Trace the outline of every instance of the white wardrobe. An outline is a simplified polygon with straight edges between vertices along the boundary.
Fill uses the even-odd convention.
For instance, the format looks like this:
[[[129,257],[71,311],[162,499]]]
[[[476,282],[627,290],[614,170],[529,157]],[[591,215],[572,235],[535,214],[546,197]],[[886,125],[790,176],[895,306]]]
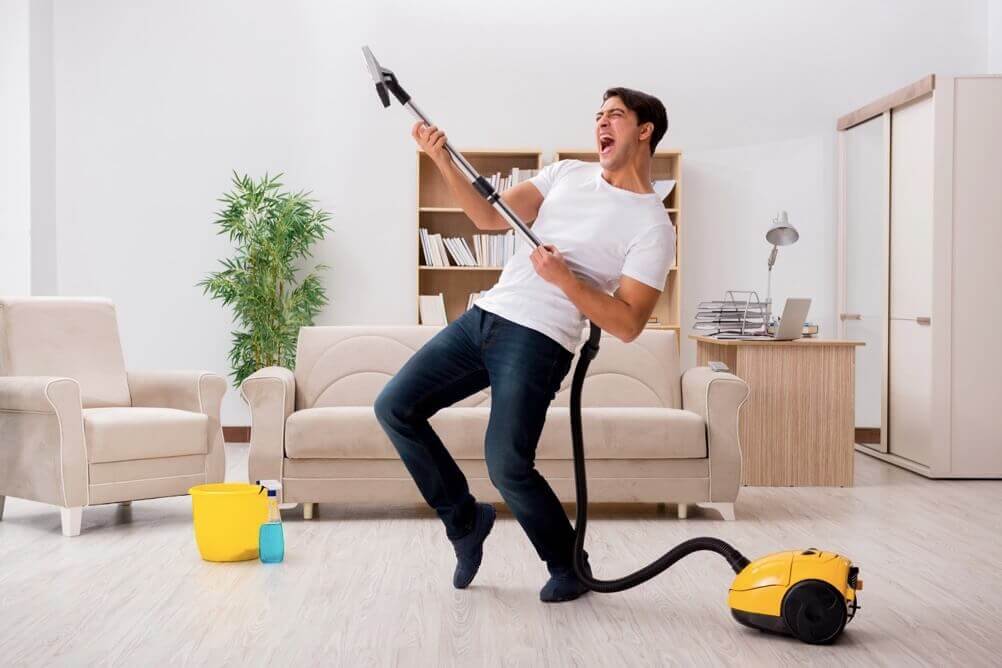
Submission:
[[[866,341],[856,362],[856,428],[879,435],[879,442],[857,445],[859,450],[930,477],[1002,478],[1002,76],[944,77],[931,75],[839,119],[839,337]]]

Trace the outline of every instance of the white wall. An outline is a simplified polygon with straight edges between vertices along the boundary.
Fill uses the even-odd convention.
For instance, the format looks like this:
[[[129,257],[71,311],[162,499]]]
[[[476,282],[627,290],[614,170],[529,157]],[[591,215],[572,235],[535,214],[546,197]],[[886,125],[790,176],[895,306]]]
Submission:
[[[31,80],[31,271],[32,295],[50,295],[59,293],[57,257],[57,231],[55,181],[55,154],[57,138],[55,130],[55,96],[53,50],[53,0],[31,0],[30,26],[31,30],[30,58]]]
[[[0,0],[0,294],[13,295],[25,295],[30,293],[31,282],[30,249],[30,114],[29,11],[28,0]]]
[[[835,331],[834,125],[836,116],[930,72],[949,74],[980,72],[987,61],[986,2],[767,1],[586,3],[513,1],[488,8],[464,1],[340,3],[250,0],[224,2],[107,0],[96,2],[56,0],[54,13],[55,171],[59,281],[61,294],[104,294],[117,301],[128,362],[132,367],[203,367],[225,371],[230,329],[228,315],[194,286],[228,250],[209,223],[232,169],[257,175],[283,170],[289,187],[310,189],[334,215],[334,229],[316,259],[332,266],[327,284],[332,301],[320,323],[401,323],[412,318],[415,288],[415,163],[409,116],[398,108],[382,111],[363,68],[359,46],[368,43],[459,147],[533,146],[546,150],[591,146],[592,115],[607,85],[628,85],[658,94],[668,106],[673,126],[662,146],[684,149],[684,332],[688,331],[696,302],[731,288],[765,288],[766,228],[777,209],[785,208],[801,232],[801,242],[782,251],[774,273],[774,297],[813,296],[812,314],[827,335]],[[247,414],[234,394],[226,402],[224,423],[245,424]],[[693,363],[693,348],[686,342],[684,365]]]
[[[987,21],[988,39],[987,73],[1002,74],[1002,0],[987,0]]]
[[[0,295],[55,294],[58,290],[56,275],[56,228],[53,160],[55,155],[53,70],[52,65],[52,0],[0,0]]]

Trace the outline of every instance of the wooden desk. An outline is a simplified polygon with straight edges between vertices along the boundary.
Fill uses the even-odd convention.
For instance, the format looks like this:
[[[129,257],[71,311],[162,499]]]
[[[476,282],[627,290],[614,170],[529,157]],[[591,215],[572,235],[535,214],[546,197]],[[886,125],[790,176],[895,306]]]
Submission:
[[[791,341],[756,341],[722,340],[704,336],[690,335],[697,343],[697,365],[705,365],[710,361],[723,361],[737,376],[749,383],[750,395],[740,415],[740,435],[743,463],[742,484],[758,486],[853,486],[854,416],[854,379],[855,347],[864,344],[860,341],[808,338]]]

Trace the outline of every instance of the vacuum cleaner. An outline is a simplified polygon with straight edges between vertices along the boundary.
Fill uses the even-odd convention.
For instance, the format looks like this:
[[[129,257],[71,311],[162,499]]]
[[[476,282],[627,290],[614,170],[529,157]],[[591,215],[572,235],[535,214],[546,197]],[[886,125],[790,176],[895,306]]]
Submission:
[[[576,518],[574,554],[574,568],[579,579],[592,591],[603,593],[619,592],[639,585],[660,574],[688,555],[700,551],[715,552],[724,558],[736,574],[730,586],[728,601],[733,617],[742,624],[761,631],[789,635],[811,644],[826,644],[836,641],[859,607],[857,591],[863,589],[858,567],[846,556],[813,548],[780,552],[751,561],[726,542],[712,537],[696,537],[678,544],[658,559],[635,572],[614,580],[596,580],[584,566],[584,546],[587,521],[587,479],[581,417],[581,396],[587,369],[600,350],[601,329],[589,321],[589,336],[581,350],[572,380],[570,404],[576,496]],[[444,147],[454,162],[475,188],[503,217],[515,232],[534,248],[543,244],[527,225],[506,205],[497,191],[447,142]],[[403,89],[392,71],[381,67],[369,48],[363,47],[364,57],[383,107],[390,107],[390,94],[416,118],[428,125],[433,125]]]

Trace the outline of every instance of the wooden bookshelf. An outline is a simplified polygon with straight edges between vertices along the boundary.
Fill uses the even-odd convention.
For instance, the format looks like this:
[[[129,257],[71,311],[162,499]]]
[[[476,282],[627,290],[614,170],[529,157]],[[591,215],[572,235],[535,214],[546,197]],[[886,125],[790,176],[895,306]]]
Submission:
[[[417,227],[448,237],[464,237],[473,248],[473,235],[488,233],[477,229],[461,208],[457,207],[437,168],[426,154],[417,150]],[[447,320],[451,322],[465,311],[469,294],[489,289],[497,282],[502,267],[435,267],[422,265],[420,243],[415,229],[415,236],[418,295],[444,294]],[[681,206],[681,151],[658,151],[654,157],[652,175],[654,179],[675,179],[676,185],[663,204],[676,230],[676,263],[670,271],[666,287],[653,313],[659,321],[650,328],[679,330],[681,286],[679,246]],[[461,151],[478,172],[486,176],[498,172],[508,174],[514,166],[523,169],[539,169],[543,167],[542,152],[534,149],[482,150]],[[575,159],[594,162],[599,159],[595,151],[562,150],[556,153],[554,160]],[[419,322],[417,302],[415,297],[415,322]],[[505,234],[500,231],[492,234]]]
[[[453,200],[447,185],[431,159],[421,151],[417,151],[417,228],[425,227],[431,234],[440,234],[444,237],[463,237],[473,249],[473,234],[504,234],[504,231],[490,232],[479,230]],[[497,281],[503,267],[464,267],[456,266],[440,267],[422,266],[421,251],[417,230],[415,231],[418,295],[444,294],[447,321],[451,322],[465,311],[470,293],[490,289]],[[540,169],[542,165],[542,153],[536,149],[508,150],[466,150],[460,151],[477,171],[486,177],[499,171],[506,176],[515,166],[521,169]],[[415,323],[419,321],[416,297],[415,302]]]
[[[681,273],[682,259],[680,254],[682,230],[681,225],[681,164],[682,152],[677,150],[655,151],[652,166],[652,179],[657,180],[672,179],[676,181],[675,186],[663,203],[669,218],[675,227],[676,237],[675,262],[669,273],[665,287],[652,315],[658,317],[658,323],[648,325],[649,328],[679,330],[681,310]],[[598,153],[594,151],[580,150],[560,150],[555,155],[554,160],[574,159],[590,162],[598,162]]]

